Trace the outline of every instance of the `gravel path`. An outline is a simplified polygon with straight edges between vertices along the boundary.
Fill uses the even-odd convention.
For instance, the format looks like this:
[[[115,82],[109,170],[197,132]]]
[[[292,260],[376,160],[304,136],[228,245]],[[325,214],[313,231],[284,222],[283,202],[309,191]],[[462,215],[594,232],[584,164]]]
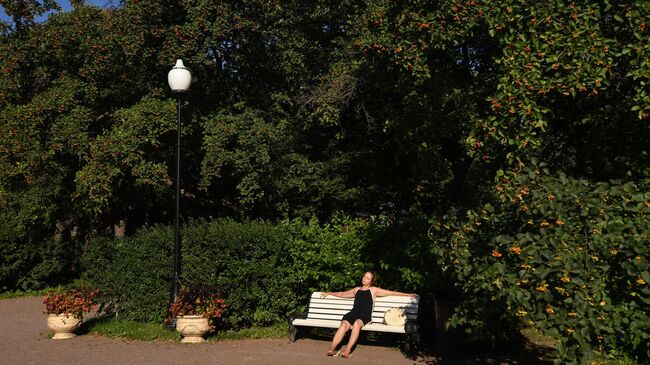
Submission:
[[[23,298],[0,300],[0,321],[4,326],[0,332],[0,364],[137,364],[280,364],[285,365],[302,364],[371,364],[375,365],[388,364],[450,364],[450,362],[431,356],[419,356],[411,359],[396,349],[385,347],[359,344],[350,359],[326,357],[325,353],[329,342],[311,339],[301,339],[293,344],[284,339],[227,341],[198,344],[184,344],[168,341],[134,341],[119,339],[114,339],[88,334],[65,340],[52,340],[47,338],[48,331],[40,297]]]

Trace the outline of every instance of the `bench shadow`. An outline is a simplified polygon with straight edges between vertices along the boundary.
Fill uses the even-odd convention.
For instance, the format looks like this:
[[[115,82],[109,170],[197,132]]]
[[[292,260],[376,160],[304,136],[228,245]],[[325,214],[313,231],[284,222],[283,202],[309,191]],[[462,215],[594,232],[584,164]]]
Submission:
[[[550,349],[522,340],[496,347],[489,347],[484,345],[467,343],[461,337],[453,337],[436,340],[432,338],[423,338],[417,352],[404,352],[403,343],[404,336],[399,334],[362,331],[357,345],[376,347],[393,348],[402,352],[405,358],[412,360],[414,364],[439,365],[480,365],[484,364],[507,365],[549,365],[553,363],[548,356]],[[330,342],[337,330],[324,328],[302,328],[300,338],[306,338]],[[349,339],[349,331],[336,350],[343,350]],[[356,344],[352,352],[356,350]]]
[[[434,342],[425,343],[420,346],[420,350],[415,353],[404,353],[405,357],[411,360],[416,364],[447,365],[455,364],[466,365],[492,364],[499,365],[522,365],[526,364],[537,365],[549,365],[553,363],[548,357],[549,349],[524,346],[515,343],[498,347],[489,347],[484,345],[470,344],[462,342],[450,344],[449,343],[437,344]]]

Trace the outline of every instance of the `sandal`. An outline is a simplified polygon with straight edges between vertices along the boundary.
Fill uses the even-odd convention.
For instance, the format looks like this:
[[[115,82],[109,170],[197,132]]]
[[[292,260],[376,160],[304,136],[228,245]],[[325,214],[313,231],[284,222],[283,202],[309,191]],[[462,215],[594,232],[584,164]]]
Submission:
[[[337,354],[338,353],[332,350],[328,350],[327,352],[327,356],[336,356]]]
[[[346,354],[342,352],[339,355],[340,357],[348,359],[346,358],[348,358],[352,355],[350,354]]]

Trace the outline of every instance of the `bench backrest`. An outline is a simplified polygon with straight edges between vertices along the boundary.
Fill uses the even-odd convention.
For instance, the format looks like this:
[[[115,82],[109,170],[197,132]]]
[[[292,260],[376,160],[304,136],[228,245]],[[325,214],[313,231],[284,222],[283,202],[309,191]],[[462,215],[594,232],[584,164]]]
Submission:
[[[318,319],[325,320],[340,321],[345,314],[351,310],[354,302],[354,298],[341,298],[330,295],[325,298],[320,298],[322,292],[315,292],[311,295],[307,317],[309,319]],[[408,319],[417,319],[419,307],[419,298],[396,296],[388,296],[384,297],[378,297],[374,302],[372,317],[372,323],[383,323],[385,312],[391,308],[404,308]]]

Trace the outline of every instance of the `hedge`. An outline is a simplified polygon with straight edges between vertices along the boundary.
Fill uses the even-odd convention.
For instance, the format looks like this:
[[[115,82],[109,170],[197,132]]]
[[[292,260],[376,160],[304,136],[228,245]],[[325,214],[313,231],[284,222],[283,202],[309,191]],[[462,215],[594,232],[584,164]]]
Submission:
[[[276,225],[257,221],[240,223],[227,219],[212,221],[193,221],[182,228],[182,274],[184,283],[201,283],[219,288],[228,306],[221,325],[234,328],[256,324],[266,324],[283,320],[289,312],[303,308],[312,290],[343,290],[355,285],[365,270],[373,268],[361,259],[367,243],[361,238],[367,227],[365,221],[341,218],[337,223],[321,227],[317,222],[285,221]],[[156,226],[142,229],[133,236],[121,239],[98,238],[88,245],[83,256],[84,280],[102,289],[105,302],[110,304],[107,309],[124,318],[149,322],[162,321],[166,315],[172,271],[173,228]]]

